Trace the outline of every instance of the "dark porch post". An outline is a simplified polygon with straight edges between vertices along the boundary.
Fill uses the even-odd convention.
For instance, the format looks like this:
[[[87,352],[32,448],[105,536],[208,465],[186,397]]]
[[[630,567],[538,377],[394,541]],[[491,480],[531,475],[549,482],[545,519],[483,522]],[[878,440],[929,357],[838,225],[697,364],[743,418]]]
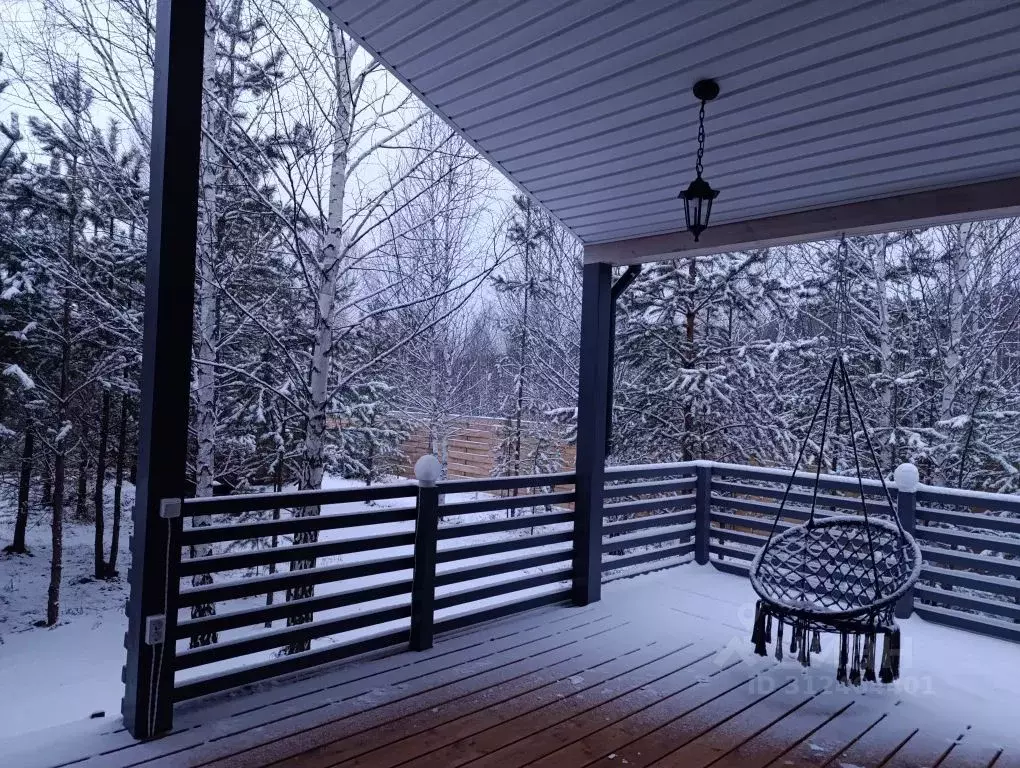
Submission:
[[[125,693],[121,708],[127,730],[138,739],[169,730],[172,723],[173,662],[172,639],[176,621],[176,606],[166,604],[168,586],[175,576],[168,562],[181,521],[161,518],[161,499],[180,499],[185,477],[197,228],[205,0],[159,0],[157,12],[145,308],[136,499],[133,515],[134,531],[131,543],[130,596],[128,605],[127,660],[124,673]],[[165,614],[165,643],[146,644],[146,618]]]
[[[605,263],[593,263],[584,265],[577,421],[576,471],[577,480],[573,548],[573,600],[576,605],[585,605],[599,600],[601,595],[601,561],[604,467],[606,452],[606,422],[610,372],[611,287],[612,267]]]

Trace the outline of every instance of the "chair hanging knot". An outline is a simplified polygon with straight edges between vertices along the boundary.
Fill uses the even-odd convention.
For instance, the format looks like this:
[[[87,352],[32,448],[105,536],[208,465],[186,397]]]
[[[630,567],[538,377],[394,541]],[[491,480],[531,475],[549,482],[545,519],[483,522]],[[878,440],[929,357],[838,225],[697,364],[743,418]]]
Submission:
[[[821,653],[821,648],[820,635],[819,631],[815,629],[812,634],[811,652],[816,653]]]
[[[777,661],[783,661],[783,637],[784,623],[782,619],[778,619],[777,634],[775,648],[775,657]]]

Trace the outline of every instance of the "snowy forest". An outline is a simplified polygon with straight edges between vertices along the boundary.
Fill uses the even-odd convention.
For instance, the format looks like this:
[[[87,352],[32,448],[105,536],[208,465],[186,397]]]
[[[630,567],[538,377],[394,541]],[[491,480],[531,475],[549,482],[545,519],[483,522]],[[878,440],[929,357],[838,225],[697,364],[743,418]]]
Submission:
[[[321,487],[325,476],[381,482],[409,432],[423,428],[441,461],[459,415],[496,416],[502,424],[495,473],[556,472],[573,437],[579,348],[582,250],[575,238],[532,201],[515,191],[463,140],[304,0],[217,0],[207,20],[187,492],[194,495]],[[885,468],[913,460],[927,483],[1000,492],[1020,491],[1020,221],[1003,220],[646,265],[618,305],[612,462],[707,459],[790,467],[835,345],[837,273],[845,274],[849,304],[846,355]],[[45,605],[34,606],[42,625],[59,622],[65,528],[88,532],[92,584],[117,580],[131,511],[143,318],[154,5],[146,0],[43,0],[0,7],[0,175],[0,536],[9,560],[31,551],[31,530],[49,553]],[[829,470],[847,472],[836,450]]]

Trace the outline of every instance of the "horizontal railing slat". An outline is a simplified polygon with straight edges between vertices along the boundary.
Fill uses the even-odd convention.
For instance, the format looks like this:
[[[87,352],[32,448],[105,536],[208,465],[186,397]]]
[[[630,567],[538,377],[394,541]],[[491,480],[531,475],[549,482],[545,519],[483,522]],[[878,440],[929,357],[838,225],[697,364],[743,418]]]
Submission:
[[[401,483],[377,485],[354,488],[294,491],[263,494],[247,494],[183,499],[182,514],[189,516],[231,514],[287,508],[297,508],[402,498],[414,498],[417,494],[417,483]]]
[[[372,511],[301,517],[290,517],[278,520],[270,520],[258,522],[185,528],[181,535],[181,546],[230,541],[238,541],[322,530],[331,530],[414,521],[416,517],[416,507],[377,508]]]
[[[779,511],[779,504],[716,496],[712,495],[709,502],[713,506],[759,515],[769,519],[774,519]],[[797,507],[787,507],[782,510],[782,518],[806,521],[809,517],[808,510]],[[831,513],[816,510],[816,518],[832,517]]]
[[[514,509],[525,507],[540,507],[571,503],[576,499],[574,491],[499,497],[475,501],[440,504],[439,513],[441,517]]]
[[[744,466],[714,464],[713,475],[719,477],[725,477],[783,484],[790,482],[790,470],[774,470]],[[857,479],[823,474],[818,482],[818,487],[824,489],[835,489],[859,492]],[[793,483],[794,487],[813,487],[815,482],[814,474],[799,471]],[[865,495],[883,496],[882,486],[877,480],[864,479]],[[893,492],[894,488],[891,484],[888,489]]]
[[[697,464],[686,462],[681,463],[654,465],[630,465],[607,467],[604,473],[605,481],[621,481],[635,479],[669,476],[683,477],[694,476],[697,470]]]
[[[603,558],[601,568],[603,573],[614,570],[618,570],[652,562],[684,557],[693,554],[695,543],[689,543],[677,547],[656,549],[646,552],[609,559]]]
[[[695,494],[686,494],[659,498],[643,499],[605,504],[603,508],[603,517],[609,517],[642,513],[668,509],[672,511],[695,510]]]
[[[1016,555],[1020,555],[1020,539],[1011,539],[1007,538],[926,526],[918,525],[914,536],[923,540],[968,547],[980,550],[989,550]]]
[[[749,561],[754,559],[755,553],[747,551],[716,544],[710,543],[708,549],[711,554],[728,557],[735,557],[739,559]]]
[[[687,479],[667,480],[606,486],[603,491],[604,498],[614,498],[624,496],[634,496],[657,493],[664,493],[682,490],[693,490],[696,485],[696,478],[685,478]]]
[[[992,515],[986,515],[979,512],[953,511],[939,510],[919,506],[916,511],[917,519],[926,523],[941,523],[993,531],[1012,533],[1020,535],[1020,519],[999,517]]]
[[[403,580],[389,583],[347,590],[320,596],[290,601],[283,600],[272,605],[257,608],[225,612],[199,618],[179,621],[176,626],[176,639],[182,639],[197,634],[217,632],[324,610],[340,608],[376,600],[410,594],[412,580]]]
[[[459,525],[452,525],[439,528],[438,536],[439,540],[445,540],[527,528],[568,523],[572,523],[574,518],[574,512],[558,512],[523,516]]]
[[[712,558],[710,562],[714,568],[723,572],[744,578],[748,577],[750,569],[750,563],[746,561],[720,560]]]
[[[1020,561],[1013,561],[929,546],[921,544],[921,548],[924,559],[930,562],[948,563],[961,568],[970,568],[995,574],[1007,574],[1020,579]]]
[[[712,511],[710,515],[710,521],[721,524],[739,526],[750,528],[768,533],[773,527],[774,520],[766,519],[756,516],[732,514]],[[774,525],[777,533],[791,527],[791,523],[780,520]],[[718,529],[724,531],[729,529]]]
[[[494,584],[460,590],[437,596],[434,604],[436,611],[464,604],[563,581],[569,581],[572,570],[570,567],[562,567],[542,573],[508,581],[504,581]]]
[[[341,565],[300,570],[260,577],[254,577],[225,583],[180,590],[179,606],[183,607],[220,602],[306,586],[396,572],[413,569],[413,556],[405,556],[393,558],[379,558]]]
[[[1020,620],[1020,605],[1011,602],[1007,602],[976,596],[961,593],[920,584],[915,587],[915,599],[928,600],[954,608],[959,608],[979,611],[1015,620]]]
[[[1020,497],[1010,494],[997,494],[974,491],[970,492],[929,486],[920,486],[917,491],[916,496],[919,503],[934,502],[960,507],[973,507],[985,509],[1020,513]]]
[[[915,612],[921,617],[932,622],[970,631],[984,635],[988,635],[1015,642],[1020,642],[1020,624],[1014,624],[1006,621],[993,619],[965,613],[949,608],[919,604],[915,606]]]
[[[714,480],[710,483],[712,491],[716,491],[777,499],[781,500],[784,494],[784,488],[752,486],[737,483]],[[854,496],[837,496],[830,494],[819,494],[817,498],[816,509],[831,512],[832,507],[861,514],[862,508],[859,492],[854,487]],[[810,492],[792,490],[787,497],[787,505],[810,508],[812,497]],[[866,494],[869,514],[889,514],[888,503],[882,498],[875,498]]]
[[[525,611],[553,604],[566,602],[571,596],[570,590],[564,590],[542,595],[515,602],[508,603],[457,616],[436,621],[434,628],[436,633],[448,632],[477,624],[502,618]]]
[[[958,570],[943,568],[926,563],[922,566],[921,579],[923,580],[972,588],[978,590],[1000,595],[1020,602],[1020,580]]]
[[[719,538],[725,541],[726,544],[737,543],[760,548],[767,540],[768,536],[737,531],[712,528],[710,531],[710,541],[715,538]]]
[[[390,647],[407,642],[408,632],[405,628],[380,632],[356,641],[331,645],[324,648],[286,656],[259,664],[250,665],[224,673],[207,675],[178,683],[173,692],[175,702],[180,702],[241,686],[248,685],[276,677]]]
[[[616,536],[640,530],[668,526],[686,525],[695,521],[695,515],[692,511],[674,514],[652,515],[616,522],[604,524],[603,529],[603,537]]]
[[[555,473],[525,476],[488,478],[464,480],[450,480],[442,481],[437,484],[440,494],[480,492],[487,492],[503,490],[511,490],[515,488],[536,488],[575,485],[576,475],[570,471],[569,473]]]
[[[309,560],[332,556],[414,545],[414,532],[393,534],[383,534],[311,544],[287,545],[245,552],[185,559],[179,565],[179,575],[183,577],[248,568],[282,562]]]
[[[694,533],[694,525],[692,523],[686,526],[679,526],[665,531],[649,534],[641,532],[635,535],[618,536],[603,539],[602,554],[669,542],[680,541],[691,541]]]
[[[384,608],[334,619],[318,620],[291,627],[269,630],[237,640],[218,642],[214,644],[177,652],[177,669],[186,669],[262,651],[320,638],[326,636],[409,618],[412,607],[408,604]]]
[[[475,558],[489,555],[573,541],[573,531],[556,532],[527,537],[515,538],[481,544],[453,547],[439,550],[437,554],[437,563],[442,564],[459,560]]]
[[[448,569],[437,573],[436,578],[436,586],[440,587],[487,577],[555,564],[571,559],[572,555],[571,549],[560,549],[551,552],[547,552],[522,558],[506,559],[479,565]]]

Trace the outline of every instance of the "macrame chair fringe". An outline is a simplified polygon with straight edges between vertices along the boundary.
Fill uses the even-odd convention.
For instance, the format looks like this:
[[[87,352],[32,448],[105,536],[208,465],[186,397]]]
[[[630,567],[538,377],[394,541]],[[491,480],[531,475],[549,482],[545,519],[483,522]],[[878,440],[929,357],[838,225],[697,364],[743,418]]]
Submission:
[[[775,659],[782,662],[784,655],[784,633],[789,630],[789,654],[805,667],[811,666],[811,655],[822,653],[821,634],[827,632],[840,636],[836,678],[842,684],[853,685],[874,682],[890,683],[899,678],[900,634],[893,615],[896,603],[920,577],[921,551],[913,537],[902,528],[841,353],[833,359],[765,544],[755,557],[750,567],[751,583],[758,596],[752,638],[755,653],[765,657],[773,640],[772,622],[777,621]],[[837,428],[846,431],[854,461],[861,506],[860,515],[832,515],[816,520],[822,469],[827,463],[826,442],[833,411]],[[806,522],[777,531],[810,444],[814,469],[814,482]],[[880,481],[884,499],[876,498],[875,489],[868,504],[858,447],[860,434]],[[889,519],[877,518],[868,510],[884,501]],[[879,634],[884,635],[881,662],[876,674]],[[819,441],[811,437],[819,421],[822,427]]]
[[[845,685],[847,681],[848,637],[845,632],[840,634],[840,646],[837,671],[837,682]]]

